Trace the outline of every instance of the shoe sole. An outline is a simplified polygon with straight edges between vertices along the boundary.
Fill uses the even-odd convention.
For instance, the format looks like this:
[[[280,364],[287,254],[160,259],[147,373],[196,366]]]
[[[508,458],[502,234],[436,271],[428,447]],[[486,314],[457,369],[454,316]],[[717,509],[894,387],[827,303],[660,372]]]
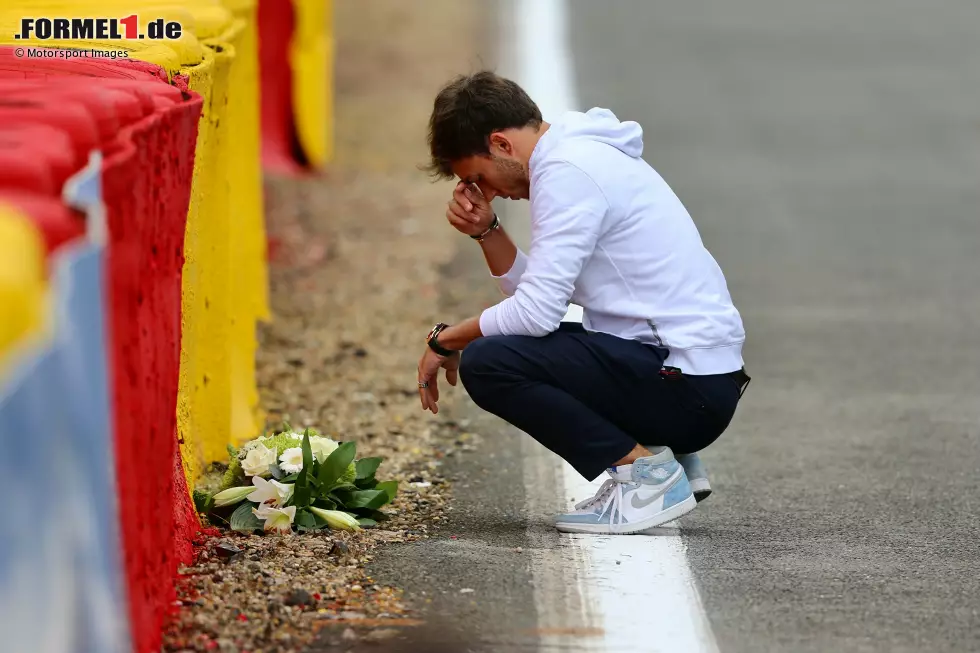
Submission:
[[[623,535],[636,534],[648,529],[663,525],[680,517],[693,510],[698,503],[693,493],[679,503],[645,520],[638,522],[618,525],[602,524],[570,524],[564,525],[556,524],[556,528],[561,532],[570,533],[605,534],[612,535]]]
[[[699,478],[689,481],[696,501],[699,503],[711,495],[712,491],[709,482],[707,478]]]

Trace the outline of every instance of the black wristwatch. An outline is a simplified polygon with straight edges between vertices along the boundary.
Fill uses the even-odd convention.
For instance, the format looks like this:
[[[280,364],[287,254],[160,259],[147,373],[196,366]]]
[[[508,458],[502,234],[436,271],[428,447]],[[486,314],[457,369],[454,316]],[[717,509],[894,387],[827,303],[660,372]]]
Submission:
[[[429,348],[441,356],[446,357],[452,356],[458,352],[455,350],[448,349],[440,345],[437,340],[438,334],[450,325],[443,323],[439,323],[433,327],[426,339]]]
[[[478,242],[482,243],[485,238],[492,232],[500,227],[500,224],[497,216],[494,212],[494,216],[493,220],[486,230],[482,233],[477,235],[471,235],[470,237]]]

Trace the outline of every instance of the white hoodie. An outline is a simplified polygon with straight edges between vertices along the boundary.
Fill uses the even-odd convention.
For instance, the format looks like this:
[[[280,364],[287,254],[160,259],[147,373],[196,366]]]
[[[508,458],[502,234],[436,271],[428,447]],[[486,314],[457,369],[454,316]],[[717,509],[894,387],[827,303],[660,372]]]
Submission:
[[[511,335],[545,336],[557,329],[571,302],[582,306],[584,328],[666,347],[670,352],[664,364],[694,375],[727,373],[742,368],[743,326],[720,267],[704,246],[690,214],[661,176],[642,159],[642,129],[635,121],[620,122],[610,110],[595,108],[586,113],[570,112],[555,121],[538,142],[530,159],[531,242],[529,255],[519,251],[511,270],[496,280],[507,298],[482,312],[479,325],[484,336]]]

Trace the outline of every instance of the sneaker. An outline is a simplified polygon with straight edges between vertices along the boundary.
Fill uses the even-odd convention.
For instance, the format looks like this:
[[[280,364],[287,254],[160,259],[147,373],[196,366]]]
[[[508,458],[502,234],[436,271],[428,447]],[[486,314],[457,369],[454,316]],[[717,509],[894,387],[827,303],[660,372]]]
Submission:
[[[675,456],[677,460],[683,467],[690,483],[696,501],[700,502],[707,498],[712,492],[706,470],[697,453],[683,454]]]
[[[667,447],[656,455],[638,459],[631,465],[623,465],[607,469],[610,478],[604,482],[595,496],[577,504],[574,511],[559,516],[556,521],[558,531],[574,533],[615,534],[632,534],[669,522],[689,512],[697,505],[684,470]]]

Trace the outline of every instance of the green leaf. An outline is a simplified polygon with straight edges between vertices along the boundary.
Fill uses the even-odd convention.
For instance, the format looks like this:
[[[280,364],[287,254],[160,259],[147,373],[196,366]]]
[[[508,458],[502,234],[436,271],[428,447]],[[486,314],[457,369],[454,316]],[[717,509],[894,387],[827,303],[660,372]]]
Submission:
[[[379,522],[383,522],[388,520],[392,517],[389,514],[379,510],[375,510],[370,513],[370,517]]]
[[[336,502],[338,505],[343,506],[352,500],[353,495],[353,491],[347,490],[335,490],[330,493],[328,498],[329,498]]]
[[[344,502],[344,509],[351,510],[362,508],[369,509],[377,509],[389,501],[388,494],[382,490],[358,490],[360,491],[351,492],[349,501]]]
[[[314,461],[310,441],[310,428],[305,430],[302,443],[303,461],[303,469],[308,470],[312,473],[314,469]]]
[[[249,532],[263,529],[263,522],[256,517],[252,512],[253,504],[247,501],[243,503],[233,512],[229,521],[231,529],[237,531]]]
[[[301,509],[297,511],[294,521],[298,526],[311,529],[315,529],[317,525],[314,514],[309,511],[304,509]]]
[[[329,498],[319,498],[313,505],[318,508],[329,510],[336,510],[338,504],[333,500]]]
[[[373,519],[364,517],[357,518],[359,524],[363,527],[370,527],[377,526],[377,522]]]
[[[294,483],[298,480],[299,473],[295,473],[285,476],[278,481],[284,483]]]
[[[337,481],[354,459],[356,452],[356,445],[352,442],[346,442],[333,451],[328,457],[320,466],[318,480],[322,487],[329,487]]]
[[[397,481],[388,481],[377,484],[376,490],[382,490],[387,493],[388,497],[388,502],[393,501],[397,493],[398,487]]]
[[[302,440],[303,462],[303,467],[298,474],[294,489],[293,504],[299,508],[305,508],[310,504],[311,494],[308,478],[312,465],[313,456],[309,439],[308,428]]]
[[[304,482],[302,488],[300,482],[296,482],[294,492],[290,504],[295,506],[298,508],[303,508],[308,506],[311,498],[309,485]]]
[[[356,479],[365,479],[372,478],[375,474],[383,459],[379,457],[372,457],[370,458],[364,458],[356,461]]]
[[[361,479],[355,479],[355,485],[357,489],[375,489],[378,483],[377,479],[372,476],[372,477]]]
[[[196,511],[199,513],[207,514],[213,505],[212,495],[202,490],[195,489],[193,492],[193,499]]]

